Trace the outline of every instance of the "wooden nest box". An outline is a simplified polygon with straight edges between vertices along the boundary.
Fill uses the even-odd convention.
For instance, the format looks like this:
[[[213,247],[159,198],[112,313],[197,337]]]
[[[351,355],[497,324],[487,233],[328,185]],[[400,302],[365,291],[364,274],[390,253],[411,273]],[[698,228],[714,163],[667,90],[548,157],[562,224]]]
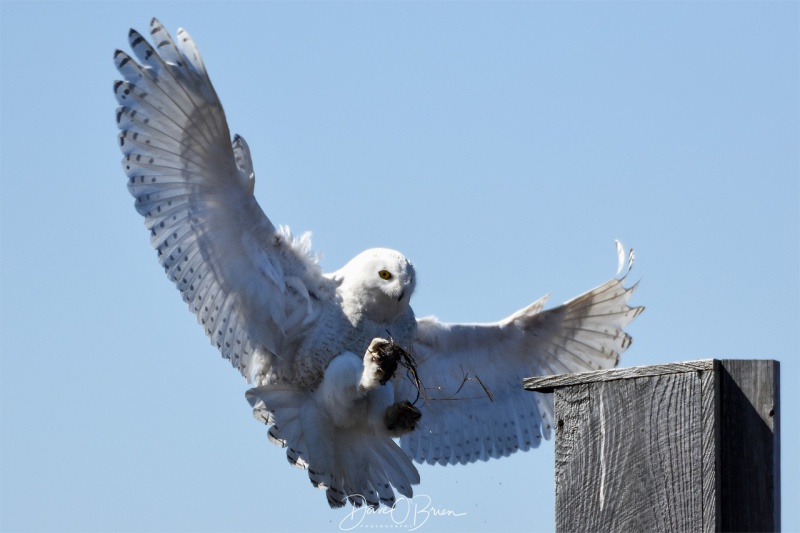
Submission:
[[[779,362],[770,360],[703,360],[691,362],[597,371],[525,379],[525,390],[555,394],[555,426],[556,530],[561,531],[779,531],[780,518]]]

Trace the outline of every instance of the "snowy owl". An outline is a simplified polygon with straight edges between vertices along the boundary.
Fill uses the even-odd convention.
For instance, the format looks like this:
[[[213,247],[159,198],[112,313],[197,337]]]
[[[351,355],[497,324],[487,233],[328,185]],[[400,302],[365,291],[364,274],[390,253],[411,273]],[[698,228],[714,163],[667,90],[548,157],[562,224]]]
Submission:
[[[268,425],[268,440],[285,448],[291,465],[306,469],[313,485],[324,491],[332,508],[346,505],[392,506],[396,491],[409,498],[420,477],[413,462],[445,465],[497,458],[538,446],[542,438],[550,437],[553,413],[552,398],[523,390],[523,377],[574,372],[614,367],[632,340],[623,330],[643,309],[626,304],[635,288],[622,285],[634,258],[617,244],[620,268],[614,278],[560,306],[544,311],[545,297],[493,324],[445,324],[432,317],[417,319],[410,305],[417,278],[413,264],[399,252],[380,248],[364,251],[334,273],[323,274],[311,250],[309,234],[297,238],[285,227],[275,227],[254,198],[255,177],[247,143],[238,134],[231,138],[224,113],[197,49],[189,34],[179,28],[175,41],[154,18],[149,31],[153,45],[132,29],[128,40],[138,62],[118,49],[113,58],[124,80],[114,83],[122,162],[137,211],[143,216],[159,261],[216,347],[255,386],[245,393],[257,419]]]

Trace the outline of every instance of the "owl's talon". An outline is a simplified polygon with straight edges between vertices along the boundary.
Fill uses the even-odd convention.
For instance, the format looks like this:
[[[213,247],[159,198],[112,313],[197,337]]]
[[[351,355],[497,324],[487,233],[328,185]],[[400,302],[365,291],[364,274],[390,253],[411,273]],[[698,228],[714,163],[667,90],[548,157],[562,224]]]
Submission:
[[[421,412],[408,401],[404,401],[393,404],[386,409],[384,416],[384,422],[388,431],[389,430],[396,438],[412,431],[417,428],[417,423],[421,417]]]
[[[385,385],[393,376],[397,368],[400,357],[398,350],[401,350],[392,341],[380,338],[375,338],[371,342],[364,356],[364,373],[361,383],[365,389],[375,388],[379,385]]]

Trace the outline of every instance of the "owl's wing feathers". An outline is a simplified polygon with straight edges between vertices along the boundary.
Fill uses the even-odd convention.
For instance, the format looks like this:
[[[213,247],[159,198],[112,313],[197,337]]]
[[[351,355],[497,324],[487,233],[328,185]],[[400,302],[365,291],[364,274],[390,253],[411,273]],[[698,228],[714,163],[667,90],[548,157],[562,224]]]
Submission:
[[[330,289],[310,251],[309,237],[294,238],[287,229],[274,227],[253,197],[254,175],[248,147],[241,137],[231,139],[224,112],[193,41],[185,31],[179,29],[175,43],[155,18],[149,27],[155,48],[133,29],[128,39],[139,64],[121,50],[114,53],[115,64],[125,80],[115,82],[114,90],[120,106],[117,111],[120,147],[124,155],[123,164],[137,211],[143,216],[162,266],[221,353],[249,379],[257,379],[267,372],[288,372],[292,366],[271,354],[286,353],[284,344],[297,341],[319,312],[319,302]]]
[[[422,416],[417,430],[401,438],[402,449],[418,462],[446,464],[466,463],[509,455],[516,451],[538,446],[543,436],[549,438],[553,420],[552,396],[524,391],[522,381],[526,377],[586,371],[613,367],[618,363],[619,355],[631,345],[631,338],[622,329],[644,309],[626,304],[637,286],[626,288],[623,284],[627,271],[619,278],[619,273],[610,281],[555,308],[542,311],[547,296],[499,322],[488,324],[444,324],[433,318],[420,318],[413,352],[424,390],[418,403]],[[416,393],[407,379],[396,380],[396,400],[414,400]],[[622,266],[624,252],[617,242]],[[628,260],[628,272],[633,262],[632,250]]]

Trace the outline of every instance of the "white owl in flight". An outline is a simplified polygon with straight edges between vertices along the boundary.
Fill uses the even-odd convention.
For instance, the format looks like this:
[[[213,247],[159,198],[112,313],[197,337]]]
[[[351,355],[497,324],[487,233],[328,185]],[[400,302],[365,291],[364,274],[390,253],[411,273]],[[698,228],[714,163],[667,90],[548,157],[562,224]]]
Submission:
[[[149,31],[153,46],[132,29],[128,41],[139,63],[120,50],[114,53],[115,64],[124,79],[113,86],[120,106],[116,112],[124,168],[137,211],[143,215],[159,260],[211,340],[254,387],[245,393],[257,419],[269,425],[269,440],[286,448],[290,464],[306,469],[314,486],[325,491],[330,506],[394,504],[396,491],[409,498],[420,477],[412,461],[445,465],[497,458],[534,447],[550,435],[553,413],[552,398],[522,390],[524,377],[613,368],[632,340],[622,329],[644,309],[626,305],[634,289],[622,286],[626,273],[553,309],[543,310],[545,297],[497,322],[486,324],[445,324],[432,317],[416,319],[410,304],[416,281],[415,268],[401,253],[386,249],[368,249],[331,274],[323,274],[311,250],[308,234],[296,239],[286,227],[275,227],[254,198],[255,179],[247,143],[238,135],[231,138],[223,110],[192,38],[180,28],[175,42],[155,18]],[[619,243],[620,272],[626,261]]]

